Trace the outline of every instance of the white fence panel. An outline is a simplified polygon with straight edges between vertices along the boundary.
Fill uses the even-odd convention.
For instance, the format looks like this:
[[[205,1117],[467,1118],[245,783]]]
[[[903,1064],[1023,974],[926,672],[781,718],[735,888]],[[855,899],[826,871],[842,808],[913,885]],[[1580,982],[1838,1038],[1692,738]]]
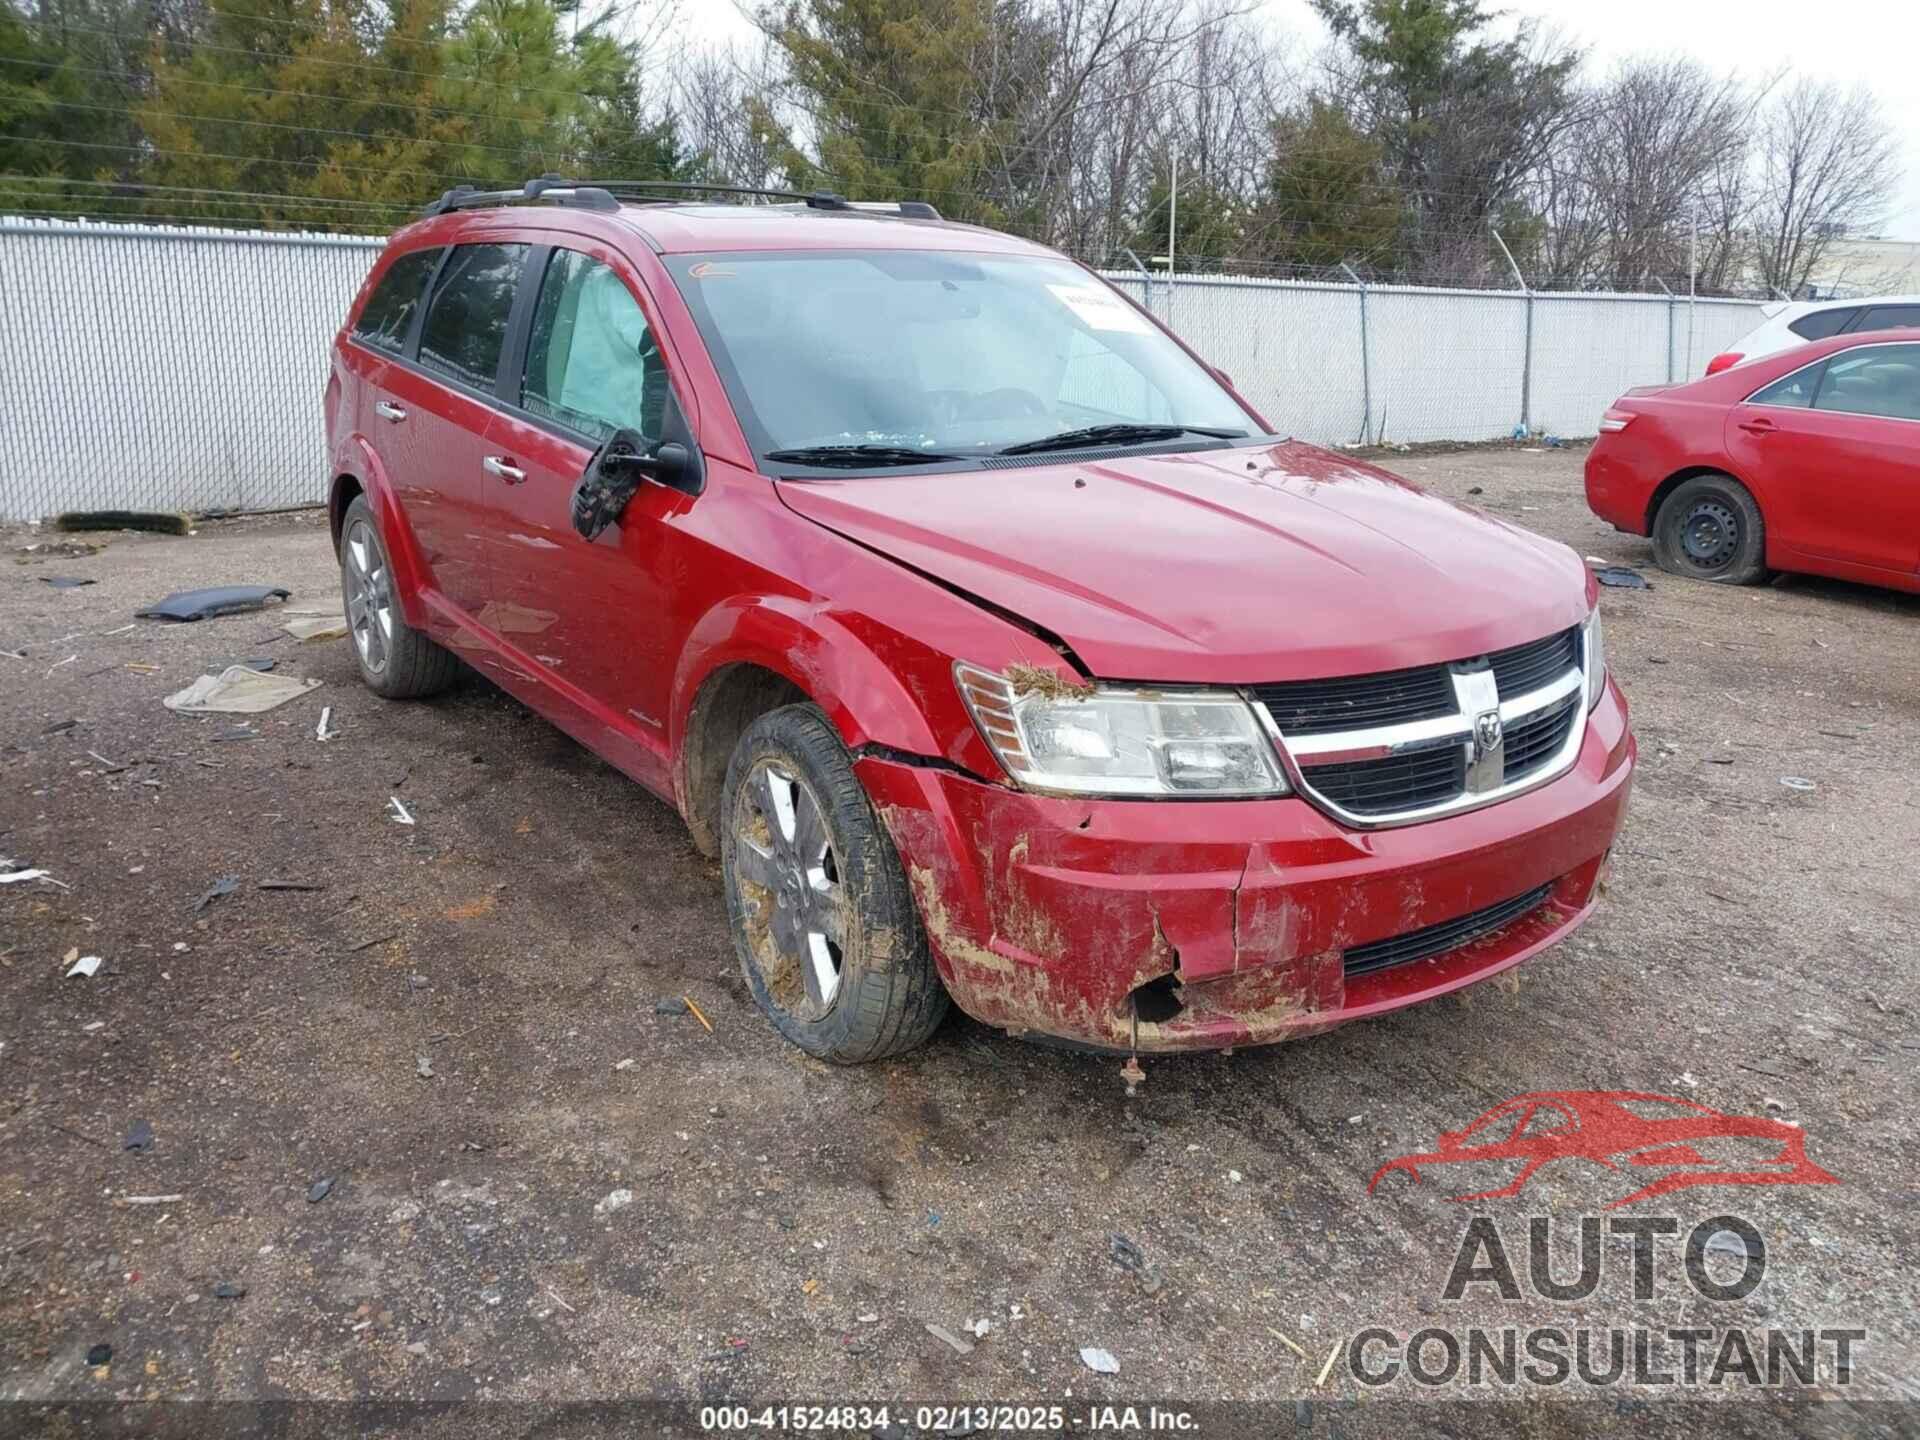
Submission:
[[[80,509],[267,510],[322,503],[326,488],[321,414],[328,346],[383,242],[318,235],[278,235],[153,227],[0,221],[0,394],[8,397],[0,438],[0,518],[21,519]]]

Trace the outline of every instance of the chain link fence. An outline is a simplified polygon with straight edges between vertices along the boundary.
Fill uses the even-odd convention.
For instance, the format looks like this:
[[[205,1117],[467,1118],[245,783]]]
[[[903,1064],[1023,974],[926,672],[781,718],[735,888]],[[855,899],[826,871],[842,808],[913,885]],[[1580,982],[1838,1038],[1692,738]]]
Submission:
[[[27,520],[73,510],[259,511],[322,504],[326,489],[321,410],[329,344],[383,242],[376,238],[0,219],[0,395],[7,396],[0,438],[0,520]],[[1758,303],[1650,295],[1458,290],[1209,276],[1166,278],[1107,272],[1231,378],[1279,431],[1320,443],[1478,441],[1527,432],[1590,436],[1604,407],[1627,387],[1689,378],[1761,318]]]

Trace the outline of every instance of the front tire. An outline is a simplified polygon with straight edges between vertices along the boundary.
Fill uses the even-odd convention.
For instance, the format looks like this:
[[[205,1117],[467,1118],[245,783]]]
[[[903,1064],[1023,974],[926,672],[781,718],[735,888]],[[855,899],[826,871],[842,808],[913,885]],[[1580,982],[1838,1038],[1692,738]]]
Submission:
[[[363,682],[379,696],[398,699],[425,698],[446,689],[458,675],[459,662],[453,654],[404,621],[395,592],[390,559],[366,497],[356,496],[343,515],[339,546],[343,599],[350,638]]]
[[[1663,570],[1674,575],[1729,585],[1754,585],[1766,578],[1764,522],[1759,507],[1743,484],[1724,474],[1711,474],[1693,478],[1679,485],[1660,506],[1653,527],[1656,560]]]
[[[770,711],[747,728],[730,759],[722,798],[721,858],[729,917],[744,978],[757,1003],[781,1035],[811,1055],[838,1064],[860,1063],[908,1051],[933,1034],[950,1004],[935,967],[897,852],[852,769],[851,757],[822,713],[809,703]]]

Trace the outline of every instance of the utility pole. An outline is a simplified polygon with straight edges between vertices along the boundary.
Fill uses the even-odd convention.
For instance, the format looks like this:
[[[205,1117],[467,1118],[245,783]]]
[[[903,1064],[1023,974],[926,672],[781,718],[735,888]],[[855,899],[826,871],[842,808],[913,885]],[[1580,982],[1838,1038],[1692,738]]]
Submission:
[[[1687,379],[1693,379],[1695,320],[1695,304],[1697,293],[1698,202],[1692,208],[1690,219],[1688,335],[1687,344]]]
[[[1174,328],[1174,280],[1176,259],[1179,158],[1178,144],[1176,139],[1171,162],[1171,178],[1168,251],[1168,311],[1167,322],[1170,329]]]

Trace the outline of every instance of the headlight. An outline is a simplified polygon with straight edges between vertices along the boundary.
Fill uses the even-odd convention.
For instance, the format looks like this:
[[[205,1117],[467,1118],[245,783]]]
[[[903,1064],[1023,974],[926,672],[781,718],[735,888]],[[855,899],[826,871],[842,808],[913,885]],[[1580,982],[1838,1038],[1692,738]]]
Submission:
[[[1606,682],[1606,665],[1603,628],[1600,612],[1597,606],[1583,626],[1583,643],[1582,658],[1586,676],[1586,696],[1588,708],[1596,706],[1604,693]]]
[[[1142,690],[1065,684],[1048,672],[1033,680],[1020,671],[1012,678],[956,663],[955,680],[978,729],[1016,783],[1032,790],[1108,796],[1269,796],[1287,793],[1287,785],[1271,746],[1246,700],[1229,691]]]

